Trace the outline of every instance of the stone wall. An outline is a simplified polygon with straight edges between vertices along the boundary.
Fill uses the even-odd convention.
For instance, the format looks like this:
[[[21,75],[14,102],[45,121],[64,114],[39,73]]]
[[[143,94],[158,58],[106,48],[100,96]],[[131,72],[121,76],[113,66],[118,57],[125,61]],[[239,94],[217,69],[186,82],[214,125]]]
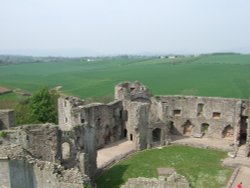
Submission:
[[[128,120],[126,121],[126,125],[127,139],[132,141],[135,143],[138,150],[147,148],[147,143],[151,141],[146,137],[148,136],[149,126],[149,110],[150,106],[148,103],[134,102],[130,102],[125,107],[128,113]]]
[[[34,160],[35,161],[31,161],[24,159],[21,160],[15,159],[9,161],[9,172],[10,176],[9,177],[10,187],[17,188],[15,187],[22,188],[45,188],[43,187],[50,188],[83,188],[81,174],[75,170],[70,171],[71,175],[66,171],[68,170],[64,170],[59,167],[59,168],[52,163],[43,162]]]
[[[55,162],[59,160],[60,159],[60,155],[59,153],[60,149],[60,145],[61,131],[60,131],[58,126],[54,125],[47,124],[43,125],[25,125],[19,128],[19,141],[23,148],[29,152],[35,157],[46,161]]]
[[[0,108],[0,131],[6,129],[8,129],[15,126],[15,121],[14,110],[8,109],[1,110]]]
[[[123,106],[121,101],[115,101],[109,104],[95,103],[83,105],[79,105],[79,100],[77,104],[73,102],[71,97],[66,98],[62,96],[59,100],[60,107],[59,108],[59,123],[63,130],[69,130],[73,129],[76,125],[87,125],[91,127],[95,128],[96,145],[97,149],[101,148],[108,144],[119,140],[123,138],[124,120]],[[64,122],[66,118],[67,122]]]
[[[242,101],[237,99],[229,99],[217,98],[205,97],[183,96],[161,96],[157,98],[162,104],[164,110],[164,114],[163,114],[170,123],[172,127],[172,133],[175,134],[185,135],[189,136],[203,134],[208,137],[219,138],[223,138],[225,137],[235,142],[237,138],[237,133],[240,125],[241,115],[241,109]],[[232,135],[227,135],[225,132],[228,127],[228,129],[232,128]]]
[[[0,158],[0,187],[2,188],[6,188],[10,187],[9,174],[9,163],[8,158]]]
[[[75,115],[73,114],[72,113],[73,108],[78,107],[79,107],[85,104],[85,101],[82,100],[76,97],[71,97],[73,96],[67,97],[63,97],[63,96],[58,99],[58,122],[61,128],[61,129],[66,131],[72,129],[72,125],[73,127],[76,123],[74,122],[74,118],[71,116]]]
[[[124,83],[117,84],[115,87],[115,99],[118,100],[134,100],[139,98],[144,99],[150,99],[151,95],[152,96],[147,87],[142,84],[139,82],[122,82]]]

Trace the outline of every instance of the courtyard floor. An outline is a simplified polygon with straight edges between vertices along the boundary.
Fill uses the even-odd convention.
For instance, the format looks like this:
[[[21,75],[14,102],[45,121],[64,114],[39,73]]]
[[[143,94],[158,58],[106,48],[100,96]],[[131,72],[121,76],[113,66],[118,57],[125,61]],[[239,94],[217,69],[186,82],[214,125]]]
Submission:
[[[136,150],[135,144],[131,141],[123,140],[116,142],[106,146],[104,148],[97,151],[97,165],[98,169],[100,169],[104,168],[113,163],[120,160],[125,157],[131,153],[135,152]]]
[[[136,151],[135,145],[132,141],[123,140],[116,142],[106,146],[102,149],[98,150],[97,159],[97,165],[98,169],[103,169],[111,164],[121,160],[123,158],[132,153]],[[206,138],[197,138],[178,136],[172,136],[171,144],[179,144],[205,148],[211,148],[220,149],[226,151],[233,151],[232,141],[226,140]],[[250,188],[250,182],[248,178],[250,175],[250,158],[229,158],[229,157],[224,160],[223,164],[229,166],[235,166],[239,165],[241,166],[238,174],[235,179],[234,184],[233,182],[232,188],[237,187],[237,183],[242,182],[244,188]]]

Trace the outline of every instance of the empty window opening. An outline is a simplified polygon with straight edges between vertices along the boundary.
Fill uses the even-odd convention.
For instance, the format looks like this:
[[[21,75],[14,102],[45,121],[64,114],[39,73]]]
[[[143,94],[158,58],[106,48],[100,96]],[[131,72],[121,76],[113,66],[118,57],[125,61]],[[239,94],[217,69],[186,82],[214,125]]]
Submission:
[[[85,119],[81,119],[81,123],[85,123]]]
[[[64,101],[64,107],[67,107],[67,101]]]
[[[130,91],[133,92],[135,89],[135,87],[130,87]]]
[[[101,119],[99,117],[97,120],[97,126],[100,126],[101,124]]]
[[[213,112],[213,119],[220,119],[221,115],[221,113],[217,112]]]
[[[69,122],[68,121],[68,118],[66,116],[65,118],[65,123]]]
[[[201,126],[201,133],[205,135],[207,134],[209,126],[209,124],[205,123],[204,122]]]
[[[181,114],[181,110],[174,110],[173,112],[174,116],[180,116]]]
[[[133,141],[133,134],[130,134],[130,140]]]
[[[152,133],[153,141],[154,142],[159,142],[161,139],[161,129],[159,128],[155,128],[157,129],[154,129]]]
[[[192,124],[189,120],[187,121],[183,124],[183,135],[187,136],[191,136],[192,134],[193,125]]]
[[[197,107],[197,116],[201,116],[203,113],[204,104],[200,103],[199,103]]]
[[[231,125],[227,125],[222,132],[222,137],[229,140],[233,140],[234,132],[234,130],[232,126]]]
[[[70,157],[70,144],[66,142],[64,142],[61,147],[63,148],[61,148],[62,150],[62,159],[65,160],[69,159]]]
[[[123,133],[123,137],[126,138],[127,138],[127,129],[124,129]]]
[[[121,120],[122,118],[123,114],[122,116],[123,113],[122,112],[124,111],[120,110],[119,112],[119,116]]]

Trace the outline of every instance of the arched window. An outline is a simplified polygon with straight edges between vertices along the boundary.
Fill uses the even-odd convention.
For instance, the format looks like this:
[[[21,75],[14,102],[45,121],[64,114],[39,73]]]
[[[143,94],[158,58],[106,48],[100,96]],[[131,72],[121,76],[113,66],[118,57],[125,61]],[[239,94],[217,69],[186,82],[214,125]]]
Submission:
[[[234,131],[233,127],[231,125],[227,125],[222,132],[222,137],[226,139],[232,140],[233,139]]]
[[[204,122],[201,126],[201,133],[205,134],[204,135],[208,132],[209,124],[205,123]]]

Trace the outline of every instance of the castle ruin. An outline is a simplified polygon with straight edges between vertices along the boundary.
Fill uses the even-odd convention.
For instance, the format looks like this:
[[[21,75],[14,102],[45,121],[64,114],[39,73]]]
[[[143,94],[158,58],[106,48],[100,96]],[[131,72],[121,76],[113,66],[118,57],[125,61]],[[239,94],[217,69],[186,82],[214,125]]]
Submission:
[[[59,125],[53,125],[49,124],[41,125],[24,125],[14,128],[12,111],[0,110],[0,130],[5,130],[8,134],[6,138],[0,140],[0,148],[1,152],[0,161],[0,178],[5,178],[5,181],[1,182],[0,186],[13,187],[18,184],[21,187],[59,187],[82,187],[83,183],[93,178],[97,171],[97,150],[102,148],[109,144],[125,139],[132,141],[135,145],[137,150],[141,150],[157,146],[163,146],[169,143],[173,135],[192,137],[204,137],[229,140],[236,150],[241,145],[245,145],[245,156],[249,156],[250,146],[250,127],[249,123],[250,109],[250,100],[210,97],[182,96],[153,96],[149,91],[147,87],[138,82],[124,82],[115,86],[115,101],[107,104],[97,103],[88,104],[84,101],[76,97],[60,97],[58,101],[58,111]],[[19,179],[13,176],[13,173],[20,173],[26,171]],[[74,174],[70,177],[70,171]]]

